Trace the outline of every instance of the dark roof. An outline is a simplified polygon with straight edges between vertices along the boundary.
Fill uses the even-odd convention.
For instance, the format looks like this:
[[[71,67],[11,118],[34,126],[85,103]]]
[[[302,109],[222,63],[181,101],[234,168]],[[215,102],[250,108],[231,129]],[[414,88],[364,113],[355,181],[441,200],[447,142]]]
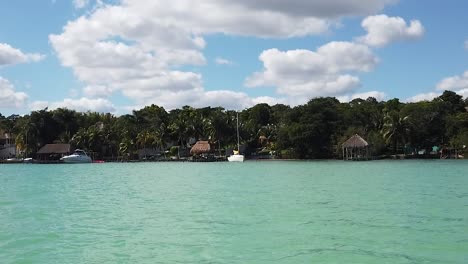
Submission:
[[[44,146],[36,153],[39,154],[66,154],[71,152],[71,145],[69,144],[48,144]]]
[[[209,153],[211,150],[211,146],[209,142],[207,141],[199,141],[191,148],[190,153],[193,154],[198,154]]]
[[[369,146],[368,142],[367,142],[361,137],[357,134],[355,134],[355,135],[348,139],[343,145],[344,148],[358,148],[365,147]]]

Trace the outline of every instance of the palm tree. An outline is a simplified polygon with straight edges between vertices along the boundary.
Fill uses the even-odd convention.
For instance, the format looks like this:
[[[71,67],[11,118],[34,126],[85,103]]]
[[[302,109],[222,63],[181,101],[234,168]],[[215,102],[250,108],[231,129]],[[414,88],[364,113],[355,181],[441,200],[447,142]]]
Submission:
[[[26,156],[37,151],[38,143],[39,145],[38,138],[38,133],[39,135],[38,129],[35,123],[30,120],[29,116],[27,116],[22,118],[16,122],[14,129],[16,136],[15,142],[19,151],[24,153],[25,157]]]
[[[105,126],[103,131],[102,132],[104,144],[108,148],[106,152],[106,155],[108,155],[110,150],[110,154],[113,160],[114,156],[114,149],[117,149],[117,135],[110,126]]]
[[[180,119],[179,117],[174,120],[173,121],[169,127],[169,128],[172,132],[172,133],[177,140],[178,144],[182,146],[186,146],[188,135],[188,126],[186,120],[181,115]]]
[[[123,159],[128,159],[129,156],[132,151],[134,143],[131,139],[125,137],[119,145],[119,152]]]
[[[80,148],[87,150],[88,150],[89,141],[88,134],[86,129],[83,128],[78,131],[78,132],[74,134],[70,141],[75,147]]]
[[[384,122],[382,130],[382,134],[387,144],[393,144],[393,149],[395,154],[397,154],[398,143],[403,143],[403,147],[407,142],[407,139],[409,135],[410,131],[410,116],[401,116],[401,113],[396,111],[389,111],[384,114]]]
[[[91,151],[100,153],[102,149],[103,143],[101,130],[96,126],[94,125],[92,126],[90,126],[87,131],[88,143],[87,148]]]
[[[168,128],[165,123],[161,123],[160,125],[155,132],[153,138],[153,145],[160,149],[164,151],[167,145],[168,137],[169,136],[168,132]]]

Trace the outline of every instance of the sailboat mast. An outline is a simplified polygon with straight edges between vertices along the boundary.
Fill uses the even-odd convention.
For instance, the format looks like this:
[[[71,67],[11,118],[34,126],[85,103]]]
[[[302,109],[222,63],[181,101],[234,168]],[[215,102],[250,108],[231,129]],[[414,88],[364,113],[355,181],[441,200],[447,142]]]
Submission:
[[[240,143],[239,128],[239,114],[237,111],[237,134],[238,148],[239,154],[240,152]]]

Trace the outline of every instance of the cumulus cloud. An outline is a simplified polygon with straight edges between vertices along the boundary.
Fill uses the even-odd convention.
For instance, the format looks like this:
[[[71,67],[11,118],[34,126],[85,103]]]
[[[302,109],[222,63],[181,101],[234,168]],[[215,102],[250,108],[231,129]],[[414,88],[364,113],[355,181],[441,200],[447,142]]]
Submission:
[[[429,101],[441,95],[442,91],[446,90],[453,91],[467,99],[468,97],[468,70],[461,75],[458,75],[445,78],[439,82],[436,86],[436,91],[425,93],[418,94],[414,96],[407,99],[407,101],[412,102],[425,101]]]
[[[100,98],[109,96],[113,93],[112,89],[106,86],[100,85],[97,85],[93,86],[87,86],[83,88],[83,93],[88,97],[100,97]]]
[[[329,0],[325,1],[317,0],[291,0],[287,1],[279,0],[258,0],[254,1],[248,0],[237,0],[236,3],[247,7],[259,10],[265,10],[273,12],[286,12],[292,15],[301,16],[310,16],[326,18],[340,17],[345,16],[366,15],[381,10],[385,4],[396,1],[388,1],[362,0],[358,1],[342,0]],[[233,2],[228,0],[221,0],[226,3]]]
[[[45,101],[35,101],[29,104],[30,111],[36,111],[44,109],[49,107],[49,102]]]
[[[73,6],[77,9],[82,9],[89,5],[90,1],[91,0],[73,0]]]
[[[426,93],[421,93],[407,99],[405,100],[408,102],[414,102],[427,101],[431,101],[435,98],[441,95],[441,93],[439,92],[430,92]]]
[[[440,90],[446,90],[457,91],[461,90],[468,89],[468,70],[461,75],[459,76],[452,76],[444,79],[437,84],[437,89]]]
[[[349,95],[337,97],[339,98],[336,98],[342,102],[348,102],[358,98],[362,99],[366,99],[370,97],[372,97],[376,99],[377,101],[381,101],[385,100],[386,96],[387,95],[383,92],[377,91],[368,91],[370,92],[357,93]]]
[[[45,58],[45,55],[44,55],[37,53],[24,53],[20,50],[13,47],[5,43],[0,43],[0,66],[17,64],[31,62],[36,62],[41,60]]]
[[[266,103],[271,105],[279,103],[285,103],[288,101],[284,98],[276,98],[267,96],[257,97],[251,97],[247,94],[242,92],[237,92],[229,90],[224,90],[206,91],[202,89],[196,89],[191,91],[171,92],[163,93],[159,96],[155,96],[150,98],[143,103],[133,106],[127,107],[128,110],[138,109],[142,108],[146,105],[152,104],[152,103],[161,105],[169,110],[177,108],[185,105],[189,105],[194,107],[221,106],[228,109],[239,110],[253,106],[259,103]]]
[[[79,99],[71,99],[67,98],[62,101],[54,102],[41,101],[37,101],[33,102],[30,106],[31,110],[39,110],[48,107],[49,110],[53,110],[59,108],[66,108],[74,110],[81,112],[85,112],[89,111],[94,112],[115,112],[115,107],[109,100],[100,98],[94,99],[86,98],[84,97]]]
[[[292,0],[287,2],[274,0],[247,1],[209,0],[203,1],[179,0],[165,1],[123,0],[113,5],[98,4],[91,12],[65,24],[62,33],[49,36],[49,40],[63,65],[72,69],[77,79],[85,83],[84,94],[89,97],[95,96],[104,97],[118,91],[133,100],[138,105],[149,102],[167,106],[180,106],[188,102],[192,104],[198,100],[205,103],[213,101],[213,104],[229,103],[219,99],[208,100],[208,98],[217,98],[221,95],[229,95],[247,102],[252,102],[261,98],[245,98],[246,94],[224,90],[216,91],[208,91],[204,89],[201,75],[194,72],[176,70],[188,65],[200,66],[207,63],[202,51],[206,47],[205,35],[219,34],[268,38],[288,38],[324,33],[341,18],[346,16],[367,15],[380,11],[390,0],[363,0],[359,1],[339,0]],[[334,78],[327,76],[320,81],[332,89],[340,90],[344,86],[356,86],[358,82],[355,77],[345,75]],[[349,71],[362,71],[362,68],[354,69],[350,61],[339,60],[347,65],[339,68]],[[90,0],[73,0],[78,9],[87,5]],[[217,62],[225,65],[228,61],[221,58]],[[335,58],[331,55],[327,56],[331,62]],[[359,61],[363,58],[353,57]]]
[[[24,53],[20,50],[9,45],[5,43],[0,43],[0,67],[10,65],[32,62],[36,62],[41,60],[45,58],[45,56],[41,54],[35,53]],[[13,84],[8,80],[0,76],[0,108],[19,108],[23,106],[28,99],[28,95],[23,92],[17,92]]]
[[[221,65],[232,65],[233,63],[233,62],[227,59],[219,57],[218,56],[215,60],[216,64]]]
[[[277,92],[286,96],[301,97],[305,100],[312,97],[319,96],[342,96],[351,93],[361,85],[359,78],[350,74],[357,72],[369,72],[377,65],[378,59],[367,46],[349,42],[331,42],[318,48],[317,51],[303,50],[296,50],[282,51],[275,49],[266,50],[261,54],[259,58],[263,63],[264,67],[263,71],[255,73],[246,80],[245,84],[249,87],[272,86],[277,88]]]
[[[18,108],[23,106],[27,100],[28,99],[28,95],[27,94],[23,92],[19,92],[15,91],[15,89],[12,83],[2,77],[0,77],[0,108],[8,108],[13,107]]]
[[[419,20],[412,20],[409,25],[407,23],[402,17],[389,17],[386,15],[377,15],[375,16],[369,16],[362,21],[362,27],[367,31],[367,35],[358,38],[359,41],[370,46],[381,47],[385,46],[393,42],[405,40],[412,40],[421,38],[424,34],[425,30],[422,24]]]

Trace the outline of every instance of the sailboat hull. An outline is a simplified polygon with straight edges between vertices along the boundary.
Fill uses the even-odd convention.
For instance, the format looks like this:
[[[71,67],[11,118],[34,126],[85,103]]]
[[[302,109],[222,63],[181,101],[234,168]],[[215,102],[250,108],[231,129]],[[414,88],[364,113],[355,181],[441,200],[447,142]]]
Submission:
[[[238,154],[236,155],[230,155],[232,156],[228,157],[228,161],[231,162],[244,162],[244,155],[240,155]]]

